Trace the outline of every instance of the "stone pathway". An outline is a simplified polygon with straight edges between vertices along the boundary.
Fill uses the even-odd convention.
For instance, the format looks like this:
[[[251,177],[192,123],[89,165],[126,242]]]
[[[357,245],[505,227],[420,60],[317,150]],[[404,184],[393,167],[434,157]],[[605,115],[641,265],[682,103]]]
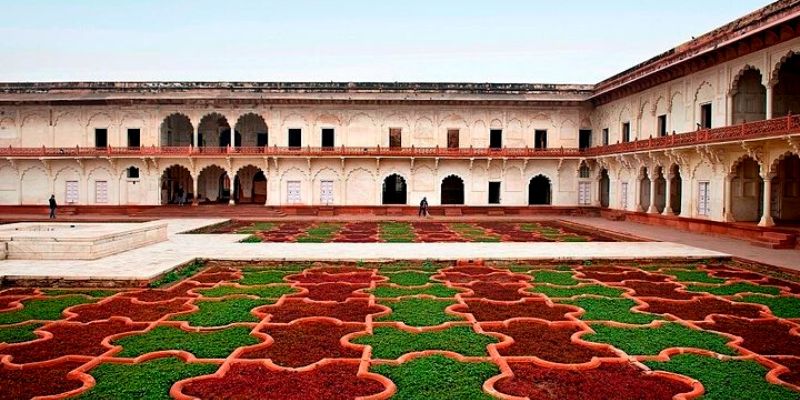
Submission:
[[[122,280],[148,280],[196,258],[239,260],[338,260],[342,261],[406,259],[418,260],[431,259],[441,260],[464,259],[530,259],[553,260],[685,258],[697,259],[726,256],[724,253],[702,249],[685,244],[650,242],[633,243],[619,242],[550,243],[313,243],[237,243],[247,235],[238,234],[191,235],[179,233],[224,221],[220,219],[168,219],[169,241],[91,261],[47,261],[11,260],[0,261],[0,275],[12,279],[42,279],[55,278],[69,280],[103,279]]]

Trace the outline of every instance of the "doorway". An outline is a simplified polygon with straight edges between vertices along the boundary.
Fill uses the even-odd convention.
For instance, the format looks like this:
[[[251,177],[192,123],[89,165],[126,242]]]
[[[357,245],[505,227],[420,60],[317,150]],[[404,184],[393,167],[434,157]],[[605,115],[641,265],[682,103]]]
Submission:
[[[489,186],[488,201],[489,204],[500,204],[501,201],[500,196],[501,182],[489,182]]]

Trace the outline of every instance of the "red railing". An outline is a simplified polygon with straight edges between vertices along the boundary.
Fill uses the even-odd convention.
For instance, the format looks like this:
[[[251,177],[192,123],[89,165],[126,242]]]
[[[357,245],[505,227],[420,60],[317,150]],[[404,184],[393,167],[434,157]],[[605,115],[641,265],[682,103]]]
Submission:
[[[26,148],[9,146],[0,149],[0,157],[38,158],[43,157],[92,157],[187,156],[195,157],[231,155],[251,156],[346,157],[441,157],[445,158],[498,157],[520,158],[601,156],[602,155],[657,150],[687,146],[774,137],[800,133],[800,115],[789,116],[762,121],[751,122],[738,125],[696,131],[585,149],[569,148],[550,148],[546,149],[524,148],[474,148],[406,147],[397,148],[375,147],[229,147],[194,147],[190,146],[142,147],[114,147],[96,148],[66,147],[60,148],[44,147]]]

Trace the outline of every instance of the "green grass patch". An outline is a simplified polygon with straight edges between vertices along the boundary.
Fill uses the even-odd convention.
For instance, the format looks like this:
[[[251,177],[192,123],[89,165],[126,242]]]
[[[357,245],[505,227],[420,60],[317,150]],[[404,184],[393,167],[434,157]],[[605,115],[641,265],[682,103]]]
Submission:
[[[145,399],[149,400],[170,399],[169,390],[175,382],[192,377],[210,374],[217,370],[219,366],[212,364],[186,363],[177,358],[169,357],[156,359],[139,364],[101,364],[88,372],[96,379],[96,386],[77,398],[84,400],[96,399],[100,400],[115,399]]]
[[[421,294],[437,297],[449,298],[454,296],[461,291],[451,288],[441,284],[436,283],[426,287],[401,287],[379,286],[369,292],[379,298],[394,298],[404,296],[420,295]]]
[[[456,316],[445,313],[445,308],[456,302],[454,301],[437,300],[431,299],[406,298],[396,301],[383,301],[379,303],[389,307],[393,310],[390,314],[379,318],[382,321],[400,321],[410,326],[429,326],[438,325],[445,322],[463,320]]]
[[[674,277],[679,281],[684,282],[691,282],[704,283],[717,284],[726,282],[726,280],[721,278],[712,277],[705,271],[695,271],[675,269],[668,269],[663,272]]]
[[[273,222],[254,222],[249,225],[236,230],[235,233],[242,234],[250,234],[258,232],[266,232],[274,229],[277,224]]]
[[[383,222],[379,224],[379,229],[380,239],[386,242],[401,243],[413,242],[415,238],[415,234],[411,224],[404,222]]]
[[[629,355],[658,355],[662,350],[673,347],[685,347],[709,350],[718,353],[728,355],[738,355],[735,351],[725,344],[731,340],[715,333],[691,329],[676,323],[666,323],[656,328],[622,328],[596,324],[591,327],[597,333],[584,335],[582,338],[588,341],[610,344],[622,350]]]
[[[374,328],[373,334],[356,338],[353,343],[372,346],[372,358],[385,359],[396,359],[407,353],[428,350],[440,350],[456,352],[464,356],[488,356],[486,346],[491,343],[498,343],[497,339],[493,337],[476,333],[470,326],[455,326],[447,329],[417,333],[407,332],[399,329],[388,327],[380,327]]]
[[[221,326],[230,324],[236,322],[259,322],[258,318],[250,313],[251,309],[274,302],[262,299],[237,298],[235,299],[227,299],[223,301],[196,301],[195,303],[200,309],[190,314],[179,315],[174,317],[175,320],[187,321],[191,326]]]
[[[73,290],[67,289],[43,289],[42,291],[45,295],[50,296],[73,295],[83,295],[95,298],[102,298],[109,297],[119,292],[115,290],[87,289],[77,289]]]
[[[337,223],[320,223],[308,229],[305,234],[298,237],[296,241],[302,243],[323,243],[331,241],[335,235],[341,228],[343,224]]]
[[[629,309],[637,305],[633,300],[616,298],[594,298],[586,297],[573,300],[565,300],[560,303],[575,305],[587,310],[581,317],[582,320],[607,320],[633,324],[646,324],[661,318],[654,315],[641,313],[634,313]]]
[[[261,243],[262,241],[262,239],[258,236],[254,235],[250,235],[239,241],[239,243]]]
[[[397,385],[398,391],[391,399],[396,400],[487,400],[494,398],[481,390],[484,381],[500,373],[499,369],[496,365],[487,362],[471,363],[464,363],[439,355],[418,358],[396,366],[386,365],[372,366],[371,371],[387,377]]]
[[[286,283],[283,279],[284,277],[293,273],[289,271],[269,270],[254,270],[252,271],[243,271],[243,277],[237,282],[243,285],[262,285],[278,283]]]
[[[33,340],[38,338],[34,331],[42,326],[42,324],[34,323],[30,323],[22,325],[4,327],[0,326],[0,343],[18,343]]]
[[[219,297],[235,295],[251,295],[266,298],[279,298],[284,295],[299,292],[299,290],[292,287],[288,285],[253,286],[239,287],[228,285],[222,285],[207,289],[201,289],[196,291],[208,297]]]
[[[782,318],[800,318],[800,298],[792,297],[772,297],[761,295],[750,295],[743,298],[743,302],[762,304],[768,306],[772,313],[776,316]]]
[[[705,389],[703,400],[728,400],[751,399],[789,400],[799,398],[797,393],[779,385],[768,383],[765,378],[768,370],[754,361],[748,360],[725,360],[693,354],[672,355],[670,360],[666,362],[644,362],[647,366],[655,370],[662,370],[684,375],[700,380]]]
[[[179,267],[163,275],[157,280],[150,282],[149,287],[153,288],[157,288],[182,280],[198,273],[205,264],[201,261],[195,261],[183,267]]]
[[[747,282],[736,282],[736,283],[725,285],[708,286],[698,285],[688,285],[686,289],[687,291],[696,292],[703,292],[718,295],[734,295],[740,293],[758,293],[774,295],[780,294],[780,289],[776,287],[759,285]]]
[[[260,265],[256,264],[252,265],[246,265],[238,269],[244,273],[247,272],[263,272],[271,270],[289,272],[300,272],[303,270],[312,266],[312,262],[287,262],[287,263]]]
[[[63,310],[72,306],[91,302],[93,300],[81,295],[67,296],[54,298],[32,299],[26,300],[22,302],[24,308],[17,310],[0,312],[0,325],[7,324],[15,324],[21,322],[32,320],[41,320],[48,321],[61,319]]]
[[[132,358],[152,352],[166,350],[182,350],[191,353],[198,358],[225,358],[237,348],[257,344],[260,340],[250,335],[251,328],[245,327],[233,327],[225,329],[200,332],[187,332],[177,327],[169,326],[158,326],[152,330],[138,335],[127,336],[113,342],[114,345],[119,345],[123,347],[122,351],[114,356]]]
[[[571,272],[566,272],[547,270],[539,270],[535,271],[530,271],[534,278],[534,282],[539,283],[549,283],[564,286],[571,286],[576,285],[580,282],[574,278]]]
[[[388,277],[390,282],[398,285],[407,286],[418,286],[423,285],[430,282],[429,278],[431,274],[425,272],[415,271],[400,271],[402,272],[390,273],[385,273],[384,276]]]
[[[543,285],[537,285],[525,290],[532,293],[540,293],[552,298],[566,298],[586,294],[607,297],[620,297],[625,291],[621,289],[597,284],[589,284],[591,285],[566,287],[558,287]]]
[[[466,223],[453,223],[448,225],[449,229],[457,233],[466,239],[475,242],[499,242],[501,239],[500,235],[488,232],[484,229],[474,224]]]

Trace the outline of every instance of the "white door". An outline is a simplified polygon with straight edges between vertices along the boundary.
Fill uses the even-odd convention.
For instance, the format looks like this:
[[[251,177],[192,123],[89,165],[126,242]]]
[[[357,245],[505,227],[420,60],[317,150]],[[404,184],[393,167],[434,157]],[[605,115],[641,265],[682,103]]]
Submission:
[[[578,192],[579,198],[579,205],[591,205],[591,195],[590,197],[591,189],[591,182],[579,182],[579,194]]]
[[[77,203],[79,199],[78,186],[78,181],[66,181],[66,189],[65,200],[67,204]]]
[[[708,216],[710,213],[710,201],[709,197],[710,193],[709,186],[709,182],[699,182],[698,195],[698,215],[704,216]]]
[[[621,207],[624,211],[628,209],[628,183],[626,182],[622,182],[621,185],[621,194],[620,192]]]
[[[95,181],[95,203],[102,204],[108,203],[108,181]]]
[[[320,200],[321,204],[329,205],[333,203],[333,181],[327,180],[323,180],[321,183],[321,187]]]
[[[297,204],[301,203],[300,181],[287,181],[287,204]]]

